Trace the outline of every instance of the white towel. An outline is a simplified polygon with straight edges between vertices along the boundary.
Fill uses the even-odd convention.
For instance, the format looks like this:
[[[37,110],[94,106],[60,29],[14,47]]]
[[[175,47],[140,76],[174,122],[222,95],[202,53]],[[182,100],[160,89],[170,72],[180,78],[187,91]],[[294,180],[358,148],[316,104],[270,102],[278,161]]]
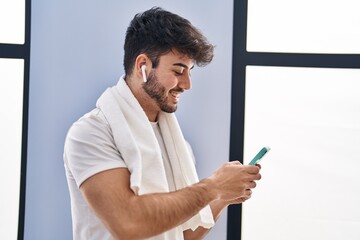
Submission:
[[[169,192],[161,151],[150,123],[145,113],[127,85],[123,77],[121,77],[117,85],[106,90],[97,102],[97,106],[104,114],[112,130],[116,146],[121,154],[131,174],[130,181],[131,189],[138,195],[153,193]],[[198,178],[192,156],[176,119],[175,114],[162,112],[157,116],[165,144],[173,170],[176,189],[180,189],[198,182]],[[196,215],[175,231],[182,231],[190,228],[194,230],[199,226],[210,228],[214,225],[214,222],[210,207],[208,205]],[[172,239],[170,235],[169,238],[163,239]]]

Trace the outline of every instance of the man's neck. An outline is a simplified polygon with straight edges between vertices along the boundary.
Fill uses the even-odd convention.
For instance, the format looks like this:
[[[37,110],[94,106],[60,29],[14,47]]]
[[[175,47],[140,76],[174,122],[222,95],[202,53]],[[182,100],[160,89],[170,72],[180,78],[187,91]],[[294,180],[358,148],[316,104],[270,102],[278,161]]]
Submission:
[[[135,79],[130,76],[125,78],[125,81],[131,91],[137,100],[147,116],[149,120],[149,121],[153,122],[157,121],[157,118],[160,111],[156,103],[144,90],[142,86],[143,83],[137,79]]]

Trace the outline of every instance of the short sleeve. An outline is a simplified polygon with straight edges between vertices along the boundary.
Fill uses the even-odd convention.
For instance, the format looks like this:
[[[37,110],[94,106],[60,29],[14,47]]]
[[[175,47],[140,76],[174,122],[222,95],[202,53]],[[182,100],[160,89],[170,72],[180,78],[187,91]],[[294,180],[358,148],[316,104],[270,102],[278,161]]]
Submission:
[[[78,187],[88,178],[100,172],[111,169],[118,168],[126,168],[126,165],[119,152],[116,147],[110,127],[102,113],[99,109],[95,109],[74,123],[69,130],[65,141],[64,152],[64,158],[65,164],[70,171]]]

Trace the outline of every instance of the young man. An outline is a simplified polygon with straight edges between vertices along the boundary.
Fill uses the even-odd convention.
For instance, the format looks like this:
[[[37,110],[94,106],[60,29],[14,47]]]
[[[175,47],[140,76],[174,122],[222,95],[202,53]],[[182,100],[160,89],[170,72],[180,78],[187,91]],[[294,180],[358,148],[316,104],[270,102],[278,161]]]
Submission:
[[[96,108],[73,124],[68,133],[65,145],[64,156],[65,166],[71,197],[74,239],[145,239],[162,240],[201,239],[213,225],[223,209],[230,204],[243,202],[251,197],[251,191],[256,185],[255,181],[260,179],[259,166],[245,166],[236,161],[224,164],[208,178],[199,182],[195,168],[191,149],[184,139],[174,114],[182,92],[191,88],[190,73],[195,64],[201,66],[211,63],[213,55],[213,47],[206,39],[188,20],[159,8],[153,8],[135,16],[127,30],[124,48],[125,52],[124,61],[125,74],[114,87],[107,89],[98,100]]]

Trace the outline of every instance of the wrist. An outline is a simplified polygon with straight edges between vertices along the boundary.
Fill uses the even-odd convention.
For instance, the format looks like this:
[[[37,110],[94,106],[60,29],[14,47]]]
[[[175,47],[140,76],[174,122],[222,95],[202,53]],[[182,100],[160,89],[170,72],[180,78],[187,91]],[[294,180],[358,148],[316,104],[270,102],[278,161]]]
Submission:
[[[211,202],[220,198],[220,197],[217,190],[216,189],[216,183],[213,179],[209,178],[207,178],[202,180],[198,183],[201,188],[202,186],[203,192],[204,190],[203,194],[207,196],[209,198],[209,202]]]

